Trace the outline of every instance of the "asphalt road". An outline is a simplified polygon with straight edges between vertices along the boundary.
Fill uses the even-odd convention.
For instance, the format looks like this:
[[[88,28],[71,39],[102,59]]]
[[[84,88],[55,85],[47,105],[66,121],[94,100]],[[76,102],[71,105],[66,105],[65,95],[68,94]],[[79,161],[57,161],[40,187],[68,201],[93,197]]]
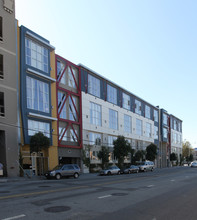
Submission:
[[[197,196],[197,169],[188,167],[178,167],[176,168],[157,169],[153,172],[111,176],[98,176],[95,174],[85,174],[76,179],[71,178],[59,180],[31,180],[8,182],[0,182],[0,220],[24,219],[31,220],[50,220],[54,219],[69,220],[112,220],[143,220],[197,220],[196,200]]]

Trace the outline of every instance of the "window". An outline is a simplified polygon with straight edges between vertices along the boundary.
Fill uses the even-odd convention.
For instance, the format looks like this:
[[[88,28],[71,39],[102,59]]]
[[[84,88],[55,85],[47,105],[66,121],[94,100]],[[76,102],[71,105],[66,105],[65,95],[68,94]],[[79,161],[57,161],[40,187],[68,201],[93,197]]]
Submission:
[[[2,92],[0,92],[0,116],[4,117],[5,116],[5,112],[4,101],[4,93]]]
[[[136,119],[136,134],[142,136],[142,120]]]
[[[150,107],[146,105],[145,108],[145,117],[149,119],[150,119]]]
[[[0,54],[0,79],[1,79],[5,78],[3,76],[3,55]]]
[[[167,128],[163,128],[163,137],[166,138],[167,138]]]
[[[140,116],[141,114],[141,102],[137,100],[135,100],[135,113],[139,114]]]
[[[89,132],[89,139],[90,145],[101,145],[101,134],[97,133]]]
[[[62,92],[58,91],[58,112],[60,112],[61,108],[62,110],[60,116],[60,118],[67,119],[66,112],[66,103],[64,103],[66,96],[66,94]],[[62,108],[63,102],[64,104],[63,108]]]
[[[108,136],[108,147],[113,147],[114,146],[113,143],[117,138],[116,136]]]
[[[43,82],[27,76],[26,80],[27,98],[27,108],[35,110],[44,112],[49,113],[49,86],[48,84]]]
[[[93,77],[93,76],[89,74],[88,77],[88,92],[93,95],[97,97],[100,97],[100,80],[95,77]]]
[[[61,63],[63,62],[57,61],[57,78],[59,81],[61,74],[62,76],[63,71],[65,67],[65,64]]]
[[[72,96],[72,100],[70,96],[69,95],[69,120],[76,121],[78,121],[77,113],[76,108],[76,97]]]
[[[92,102],[90,102],[90,123],[98,126],[101,126],[101,106]]]
[[[178,121],[174,120],[174,130],[177,130],[177,122]]]
[[[109,128],[113,129],[118,130],[118,112],[111,109],[109,109]]]
[[[108,101],[114,104],[117,104],[117,89],[109,85],[107,85],[107,101]]]
[[[158,139],[158,127],[156,126],[154,126],[154,139]]]
[[[49,72],[48,67],[48,50],[42,46],[38,44],[30,39],[26,38],[25,41],[26,60],[26,64],[27,64],[38,69],[43,71],[47,73]]]
[[[3,19],[4,18],[0,17],[0,41],[3,41]]]
[[[127,115],[124,115],[124,131],[128,133],[131,133],[131,117]]]
[[[76,88],[76,83],[78,82],[75,83],[77,75],[77,73],[78,73],[76,69],[72,67],[69,67],[68,70],[68,86],[72,88]]]
[[[158,122],[158,111],[154,109],[154,121],[157,122]]]
[[[166,125],[167,125],[167,115],[165,114],[163,114],[163,124]]]
[[[128,109],[126,110],[130,110],[130,96],[124,93],[123,94],[123,108]]]
[[[146,136],[150,138],[151,136],[151,124],[150,123],[146,123]]]
[[[62,141],[67,141],[67,131],[65,132],[65,129],[66,129],[65,127],[61,127],[61,126],[59,126],[59,140],[62,140]],[[64,134],[64,132],[66,133]],[[63,136],[63,135],[65,135]]]
[[[50,124],[45,122],[43,122],[32,120],[28,120],[28,134],[29,136],[33,136],[35,134],[39,132],[41,132],[46,136],[49,138],[50,138]]]
[[[76,129],[75,132],[72,128],[70,131],[70,141],[73,142],[77,142],[78,141],[77,137],[77,133],[78,133]]]

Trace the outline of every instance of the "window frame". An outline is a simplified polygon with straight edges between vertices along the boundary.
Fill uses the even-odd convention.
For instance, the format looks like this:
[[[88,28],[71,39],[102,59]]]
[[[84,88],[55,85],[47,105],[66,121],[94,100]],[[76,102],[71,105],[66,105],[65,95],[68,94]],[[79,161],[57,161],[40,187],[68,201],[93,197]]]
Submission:
[[[90,102],[90,124],[93,124],[97,126],[102,126],[102,109],[101,105],[97,104],[93,102]]]
[[[109,109],[109,128],[111,129],[118,130],[118,112],[112,109]]]
[[[100,93],[101,89],[100,87],[101,83],[100,79],[99,79],[94,76],[90,74],[88,74],[88,93],[95,96],[100,98],[101,97]]]
[[[26,79],[26,96],[27,108],[36,111],[40,111],[46,113],[50,113],[50,87],[48,83],[29,76],[27,74]],[[41,109],[40,104],[41,103],[43,103],[43,110]],[[41,86],[43,90],[44,91],[40,91],[40,85],[43,85]],[[47,90],[47,91],[44,90],[48,89]],[[42,95],[42,96],[40,95],[41,93]],[[35,106],[36,104],[37,108]],[[30,80],[29,82],[27,81]],[[31,87],[28,87],[29,86]]]
[[[2,92],[0,92],[0,99],[1,97],[0,102],[0,117],[5,117],[5,100],[4,93]],[[2,101],[2,105],[1,103]]]
[[[0,41],[3,41],[3,18],[4,17],[0,16]]]
[[[131,116],[130,116],[126,114],[124,114],[124,132],[127,133],[132,133],[132,120]]]
[[[117,105],[117,88],[114,87],[109,84],[107,84],[107,101],[113,104]]]
[[[144,124],[141,122],[143,121],[137,118],[136,119],[136,135],[142,136],[143,134],[142,128],[143,128],[142,124]],[[138,122],[139,122],[139,123],[138,124]],[[141,132],[138,132],[139,131]]]
[[[34,40],[26,36],[25,39],[25,63],[30,66],[46,73],[49,74],[49,52],[48,48],[45,47],[41,44],[40,44]]]
[[[0,80],[3,79],[4,79],[4,58],[3,54],[0,54]]]

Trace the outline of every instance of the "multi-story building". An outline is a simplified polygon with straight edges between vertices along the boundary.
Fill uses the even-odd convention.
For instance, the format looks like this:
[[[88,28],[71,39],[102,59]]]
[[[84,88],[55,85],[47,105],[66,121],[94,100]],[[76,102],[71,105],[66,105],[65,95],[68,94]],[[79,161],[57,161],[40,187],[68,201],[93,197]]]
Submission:
[[[171,153],[175,153],[177,154],[178,162],[180,161],[180,157],[182,153],[182,121],[176,117],[170,114],[165,110],[164,109],[160,109],[160,130],[159,134],[160,134],[159,148],[158,161],[159,167],[166,167],[170,166],[170,155]]]
[[[107,146],[111,151],[110,163],[115,162],[113,155],[113,141],[120,135],[124,136],[135,150],[145,150],[148,145],[152,143],[156,144],[159,151],[159,109],[156,107],[110,81],[101,76],[88,68],[80,64],[81,70],[82,93],[83,135],[83,141],[84,149],[86,148],[90,155],[91,163],[95,164],[99,164],[100,162],[97,155],[101,148],[101,146]],[[130,157],[124,161],[130,163]]]
[[[180,161],[182,153],[182,121],[176,117],[172,115],[170,115],[170,132],[171,132],[170,136],[171,142],[170,141],[171,147],[171,151],[169,152],[173,153],[173,151],[176,155],[177,153],[178,161]]]
[[[81,99],[81,81],[80,68],[76,65],[61,57],[56,54],[56,77],[57,81],[56,85],[57,91],[57,107],[58,129],[58,155],[59,163],[76,163],[82,166],[82,151],[81,153],[82,145],[82,122]]]
[[[16,63],[17,55],[16,39],[17,37],[17,24],[15,20],[15,5],[13,0],[7,1],[0,0],[0,163],[2,163],[4,167],[4,175],[14,176],[18,176],[18,155],[17,128],[18,124],[17,123],[17,61]]]
[[[49,41],[21,25],[20,30],[20,98],[21,120],[21,140],[20,145],[23,158],[23,169],[32,170],[37,174],[53,167],[58,164],[57,122],[57,104],[56,99],[57,95],[56,90],[56,74],[55,55],[54,48]],[[41,132],[50,139],[51,145],[48,149],[44,151],[39,155],[34,151],[30,156],[30,150],[29,146],[30,142],[30,137],[39,131]],[[42,170],[38,171],[38,164],[41,164]]]

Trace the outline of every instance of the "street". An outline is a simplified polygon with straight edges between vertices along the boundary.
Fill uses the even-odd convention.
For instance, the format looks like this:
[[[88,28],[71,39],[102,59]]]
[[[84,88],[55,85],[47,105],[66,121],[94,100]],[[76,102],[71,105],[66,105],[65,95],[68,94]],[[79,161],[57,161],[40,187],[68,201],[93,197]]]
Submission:
[[[71,178],[67,178],[59,180],[45,180],[45,179],[3,182],[0,182],[0,220],[23,219],[31,220],[36,219],[40,220],[45,219],[50,220],[54,219],[69,220],[84,220],[88,219],[93,220],[105,220],[110,219],[117,220],[121,219],[148,220],[177,220],[191,220],[197,220],[197,213],[196,204],[197,192],[196,188],[197,184],[197,169],[189,167],[177,167],[173,168],[156,169],[152,172],[109,176],[99,176],[96,174],[83,174],[77,179]]]

